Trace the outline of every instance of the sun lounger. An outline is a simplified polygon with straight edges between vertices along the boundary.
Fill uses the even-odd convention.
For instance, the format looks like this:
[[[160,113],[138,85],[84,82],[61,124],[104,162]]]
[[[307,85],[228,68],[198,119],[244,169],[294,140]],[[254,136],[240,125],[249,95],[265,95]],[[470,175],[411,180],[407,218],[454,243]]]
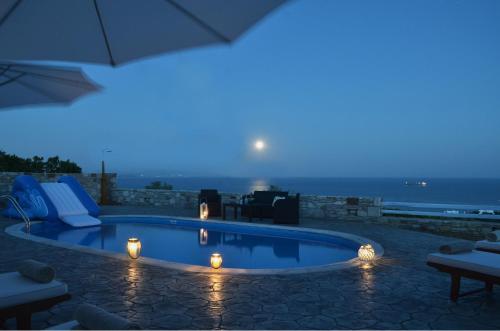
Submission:
[[[53,326],[54,327],[47,328],[47,330],[78,330],[82,329],[82,328],[78,322],[79,321],[73,320],[67,322]]]
[[[433,253],[428,256],[427,264],[442,272],[449,273],[451,277],[451,291],[450,296],[451,300],[456,302],[460,296],[464,296],[469,294],[476,293],[482,289],[460,294],[460,285],[461,277],[482,281],[486,284],[484,290],[491,292],[494,284],[500,284],[500,254],[496,254],[485,252],[473,251],[456,254],[451,254]]]
[[[63,301],[70,299],[68,292],[67,285],[54,279],[48,283],[39,283],[23,276],[17,272],[0,273],[0,321],[15,317],[17,321],[17,329],[31,329],[31,314],[49,309],[53,306]]]
[[[476,250],[487,252],[500,254],[500,242],[495,242],[484,240],[476,242],[475,247]]]
[[[88,304],[83,304],[76,308],[74,315],[76,319],[48,328],[50,330],[72,330],[76,329],[105,330],[140,330],[141,328],[138,324],[131,322],[124,318],[116,314],[110,313],[96,306]]]

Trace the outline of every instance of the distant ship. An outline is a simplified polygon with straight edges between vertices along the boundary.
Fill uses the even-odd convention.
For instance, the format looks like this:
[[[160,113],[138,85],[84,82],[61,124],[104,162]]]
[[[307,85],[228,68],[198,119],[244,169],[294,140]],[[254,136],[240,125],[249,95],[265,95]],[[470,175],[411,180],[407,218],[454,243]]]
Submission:
[[[428,183],[425,181],[418,181],[414,182],[406,180],[404,183],[406,186],[415,186],[426,187]]]

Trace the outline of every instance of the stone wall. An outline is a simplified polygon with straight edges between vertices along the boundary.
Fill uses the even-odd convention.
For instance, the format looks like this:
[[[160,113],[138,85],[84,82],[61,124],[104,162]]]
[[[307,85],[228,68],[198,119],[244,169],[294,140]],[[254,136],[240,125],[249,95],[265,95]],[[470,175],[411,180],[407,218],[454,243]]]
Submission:
[[[359,198],[357,205],[348,205],[348,198],[344,197],[304,195],[300,197],[300,217],[313,218],[330,219],[349,215],[365,217],[368,216],[380,216],[381,202],[381,198]],[[112,191],[111,196],[114,203],[122,205],[139,206],[171,207],[185,209],[193,209],[198,208],[198,192],[192,191],[177,191],[142,189],[131,189],[117,188]],[[223,202],[240,200],[242,194],[225,193],[221,193]]]
[[[17,176],[26,174],[34,177],[40,182],[54,182],[61,176],[66,174],[59,173],[57,174],[29,173],[15,172],[0,172],[0,194],[10,194],[14,180]],[[96,201],[100,201],[101,178],[101,174],[90,173],[92,174],[68,174],[75,177],[92,197]],[[116,174],[106,174],[109,181],[110,189],[112,190],[116,188]]]
[[[326,196],[304,195],[300,197],[300,207],[301,217],[312,218],[329,219],[346,216],[377,217],[381,215],[382,198],[367,198],[369,197],[354,198],[335,196]],[[349,199],[354,199],[358,201],[355,204],[349,203]]]
[[[192,191],[165,190],[149,189],[135,189],[117,188],[111,191],[111,196],[113,203],[121,205],[140,206],[169,207],[183,209],[198,209],[198,191]],[[237,201],[241,198],[240,194],[221,193],[223,202],[233,201]]]

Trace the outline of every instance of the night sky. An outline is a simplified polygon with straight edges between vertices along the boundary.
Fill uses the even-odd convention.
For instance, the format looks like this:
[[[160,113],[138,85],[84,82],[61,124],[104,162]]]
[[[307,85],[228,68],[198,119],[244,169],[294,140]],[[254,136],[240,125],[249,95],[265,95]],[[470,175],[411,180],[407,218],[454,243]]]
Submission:
[[[0,112],[0,149],[26,157],[36,154],[45,156],[56,155],[76,161],[87,171],[97,171],[104,147],[113,150],[105,155],[110,170],[122,173],[144,173],[158,175],[179,174],[209,176],[453,177],[500,177],[500,0],[347,1],[319,0],[296,0],[274,12],[230,46],[213,46],[159,56],[114,68],[92,65],[82,66],[89,76],[104,87],[103,92],[80,100],[70,107],[37,107]],[[261,151],[254,150],[253,143],[261,138],[267,146]]]

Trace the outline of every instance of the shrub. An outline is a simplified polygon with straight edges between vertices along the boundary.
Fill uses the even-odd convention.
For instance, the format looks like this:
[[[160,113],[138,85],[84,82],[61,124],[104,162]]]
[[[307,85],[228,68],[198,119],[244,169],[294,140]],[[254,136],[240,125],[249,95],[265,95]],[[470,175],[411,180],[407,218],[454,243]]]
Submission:
[[[281,187],[280,187],[276,185],[271,184],[269,187],[268,191],[282,191]]]
[[[165,182],[157,181],[153,181],[152,183],[144,187],[147,189],[167,190],[172,190],[173,188],[173,186],[172,185]]]
[[[0,171],[11,172],[50,173],[81,173],[82,169],[75,163],[69,160],[64,161],[59,159],[59,156],[49,157],[45,162],[43,157],[37,156],[24,159],[13,154],[8,154],[5,152],[0,150]]]

